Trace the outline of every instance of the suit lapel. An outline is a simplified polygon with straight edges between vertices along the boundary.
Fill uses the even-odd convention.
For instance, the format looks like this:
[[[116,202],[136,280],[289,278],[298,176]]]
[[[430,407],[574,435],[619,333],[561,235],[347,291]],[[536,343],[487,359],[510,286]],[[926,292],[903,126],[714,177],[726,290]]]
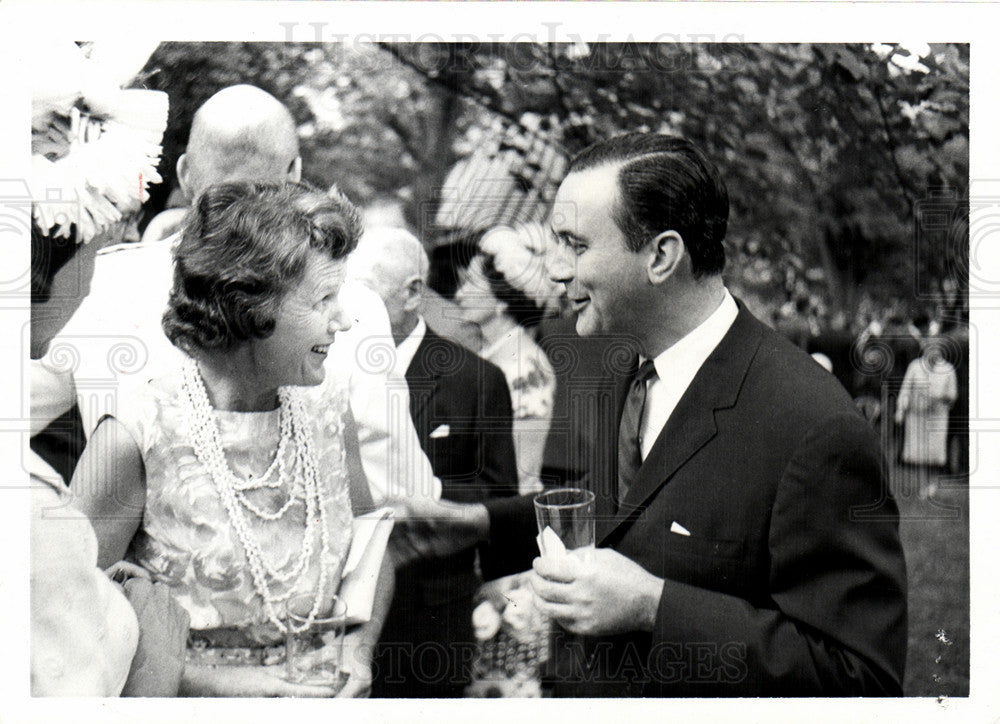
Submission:
[[[731,328],[697,373],[661,431],[612,522],[598,542],[609,536],[621,527],[634,521],[645,508],[649,500],[693,455],[716,435],[715,411],[734,406],[747,371],[760,343],[761,333],[760,323],[740,304],[740,311]]]

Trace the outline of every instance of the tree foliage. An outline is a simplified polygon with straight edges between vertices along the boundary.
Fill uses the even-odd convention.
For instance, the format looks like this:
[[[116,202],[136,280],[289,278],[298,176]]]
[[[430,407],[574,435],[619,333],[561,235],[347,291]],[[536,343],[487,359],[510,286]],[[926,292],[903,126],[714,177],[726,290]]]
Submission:
[[[570,155],[597,139],[626,130],[645,129],[683,134],[701,146],[721,167],[732,197],[729,284],[771,306],[806,300],[817,315],[840,309],[862,314],[870,308],[932,306],[947,289],[948,314],[963,316],[967,269],[969,46],[936,44],[917,53],[897,45],[795,44],[764,45],[595,43],[553,44],[418,43],[373,46],[342,44],[171,43],[162,45],[147,66],[144,83],[171,93],[171,121],[165,145],[168,177],[184,144],[194,109],[218,88],[239,82],[257,84],[288,104],[299,125],[306,178],[323,185],[336,183],[361,204],[389,194],[404,201],[414,224],[425,218],[448,168],[498,122],[519,123],[530,114]]]
[[[495,112],[515,119],[528,112],[549,118],[553,132],[571,153],[598,139],[625,130],[643,129],[683,134],[703,147],[722,169],[733,200],[730,234],[733,284],[765,295],[777,286],[789,302],[806,297],[818,312],[905,300],[909,306],[932,302],[949,280],[960,281],[965,264],[968,157],[968,46],[934,45],[921,58],[899,45],[707,45],[607,43],[597,44],[466,46],[447,77],[426,47],[394,49],[436,81],[458,88]],[[948,213],[948,223],[926,225],[922,212],[929,207]]]

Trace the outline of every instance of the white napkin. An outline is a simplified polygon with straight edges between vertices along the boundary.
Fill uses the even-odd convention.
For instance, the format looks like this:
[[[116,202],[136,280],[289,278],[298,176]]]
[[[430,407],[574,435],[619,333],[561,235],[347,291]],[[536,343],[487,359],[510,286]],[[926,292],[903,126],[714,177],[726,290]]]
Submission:
[[[542,557],[560,558],[567,556],[567,551],[564,544],[556,533],[550,526],[546,526],[544,530],[536,537],[537,544]]]
[[[353,525],[353,536],[338,595],[347,605],[347,625],[367,622],[371,618],[379,572],[393,525],[392,510],[388,508],[382,508],[355,518]]]

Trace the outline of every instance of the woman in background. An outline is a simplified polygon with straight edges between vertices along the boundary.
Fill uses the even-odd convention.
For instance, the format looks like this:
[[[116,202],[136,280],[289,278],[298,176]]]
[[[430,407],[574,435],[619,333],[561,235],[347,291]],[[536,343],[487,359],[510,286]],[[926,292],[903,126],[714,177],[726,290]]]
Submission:
[[[513,434],[519,474],[519,493],[528,494],[540,491],[543,486],[540,475],[547,436],[551,423],[556,381],[552,366],[547,356],[530,334],[543,316],[546,301],[554,289],[545,274],[542,259],[544,248],[544,231],[538,224],[515,227],[498,227],[485,234],[468,266],[460,275],[460,285],[454,297],[466,320],[477,323],[482,331],[483,347],[477,353],[503,370],[509,387],[514,413]]]
[[[477,323],[482,330],[483,346],[478,354],[499,367],[508,382],[513,410],[513,437],[519,475],[519,494],[538,493],[544,486],[541,475],[547,438],[551,425],[557,378],[548,357],[532,336],[547,307],[558,299],[558,290],[545,273],[544,256],[547,233],[539,224],[526,224],[513,227],[499,226],[483,235],[467,268],[460,273],[460,285],[454,297],[466,320]],[[481,587],[475,598],[480,601],[472,616],[479,645],[473,681],[468,690],[470,696],[492,696],[506,692],[516,696],[540,696],[540,667],[547,653],[548,623],[534,605],[526,574],[517,574],[489,581]],[[484,619],[496,625],[483,625]]]
[[[934,335],[921,340],[921,356],[911,362],[907,368],[900,391],[896,410],[895,421],[904,425],[903,447],[901,457],[903,463],[925,467],[932,466],[943,469],[947,462],[947,444],[949,411],[957,398],[957,379],[955,369],[944,357],[942,340]],[[934,494],[936,486],[933,482],[921,483],[921,497]]]

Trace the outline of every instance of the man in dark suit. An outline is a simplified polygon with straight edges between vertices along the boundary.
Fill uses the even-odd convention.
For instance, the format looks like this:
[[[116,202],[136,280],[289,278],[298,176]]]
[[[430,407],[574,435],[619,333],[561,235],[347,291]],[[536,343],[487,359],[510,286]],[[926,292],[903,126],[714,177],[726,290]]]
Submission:
[[[906,582],[896,506],[888,492],[877,438],[835,379],[731,297],[722,280],[729,195],[716,169],[686,140],[655,134],[630,134],[600,142],[574,159],[554,201],[552,226],[558,241],[549,259],[550,276],[565,285],[581,335],[624,335],[639,345],[640,356],[622,369],[611,354],[604,386],[595,392],[609,400],[600,439],[606,446],[591,459],[586,485],[597,494],[597,548],[587,562],[576,556],[534,559],[533,585],[545,609],[560,625],[557,696],[844,696],[901,694],[906,650]],[[535,535],[529,500],[515,499],[481,506],[409,508],[413,518],[400,527],[400,544],[428,556],[483,539],[515,569],[531,554]]]
[[[422,447],[442,485],[443,499],[470,504],[517,493],[517,475],[512,436],[512,408],[508,388],[501,369],[429,329],[420,312],[429,263],[421,243],[404,229],[384,228],[367,232],[351,262],[350,272],[372,287],[385,302],[396,346],[395,367],[407,379],[410,401],[409,410]],[[476,551],[471,547],[438,560],[414,562],[397,570],[396,595],[376,651],[376,667],[373,697],[459,697],[470,680],[475,649],[472,622],[473,595],[482,581],[475,569]]]

